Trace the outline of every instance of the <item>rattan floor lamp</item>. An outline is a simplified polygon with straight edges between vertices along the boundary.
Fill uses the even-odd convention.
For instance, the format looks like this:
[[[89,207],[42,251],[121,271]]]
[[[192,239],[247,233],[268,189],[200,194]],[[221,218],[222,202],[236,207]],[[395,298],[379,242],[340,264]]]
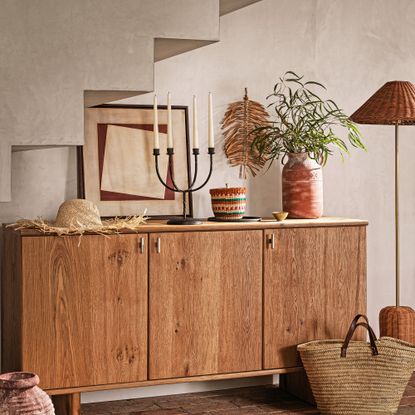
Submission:
[[[411,82],[405,81],[394,81],[388,82],[366,101],[359,109],[354,112],[350,118],[355,122],[360,124],[395,125],[395,248],[396,246],[395,254],[396,306],[389,306],[382,309],[379,315],[380,331],[380,335],[393,337],[415,343],[415,312],[412,308],[400,305],[400,262],[399,233],[399,126],[404,125],[415,125],[415,87]]]

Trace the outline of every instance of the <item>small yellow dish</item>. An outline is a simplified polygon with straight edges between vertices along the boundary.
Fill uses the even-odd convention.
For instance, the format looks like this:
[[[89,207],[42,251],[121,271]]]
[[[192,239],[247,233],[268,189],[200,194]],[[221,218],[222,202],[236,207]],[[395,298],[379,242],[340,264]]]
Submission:
[[[277,211],[279,212],[272,212],[273,215],[276,220],[280,222],[285,220],[287,217],[289,213],[287,212],[281,211]]]

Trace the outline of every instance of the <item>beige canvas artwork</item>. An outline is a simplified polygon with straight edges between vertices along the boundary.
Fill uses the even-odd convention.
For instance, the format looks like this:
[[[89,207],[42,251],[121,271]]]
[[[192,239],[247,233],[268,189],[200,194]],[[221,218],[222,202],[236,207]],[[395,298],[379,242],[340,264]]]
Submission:
[[[154,162],[152,154],[153,142],[153,133],[149,131],[118,126],[109,125],[107,131],[106,142],[103,165],[103,171],[101,181],[101,190],[120,193],[131,194],[139,194],[145,197],[160,199],[164,199],[165,188],[158,179],[153,169],[150,170],[142,167],[150,165]],[[160,172],[162,177],[167,177],[168,161],[167,157],[162,157],[159,164]],[[166,150],[167,134],[160,134],[161,153],[164,154]]]
[[[182,215],[182,194],[164,188],[157,177],[153,152],[153,125],[154,115],[152,107],[138,106],[102,106],[104,107],[86,108],[85,113],[85,143],[82,157],[84,197],[96,204],[102,216],[128,216],[145,213],[150,216]],[[174,179],[179,187],[188,187],[188,162],[187,107],[172,107],[172,121],[174,141]],[[166,154],[167,140],[167,111],[164,107],[159,109],[160,155],[158,159],[160,175],[171,187],[172,183],[168,168],[168,158]]]

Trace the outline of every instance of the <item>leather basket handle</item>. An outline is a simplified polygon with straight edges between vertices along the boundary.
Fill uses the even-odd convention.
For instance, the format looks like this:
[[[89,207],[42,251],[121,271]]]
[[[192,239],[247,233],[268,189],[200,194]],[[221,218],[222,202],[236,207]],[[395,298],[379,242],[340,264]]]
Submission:
[[[361,326],[366,328],[369,334],[370,346],[372,351],[372,355],[375,356],[379,354],[376,344],[377,337],[373,330],[370,326],[367,316],[359,314],[353,320],[351,324],[345,339],[341,348],[341,357],[346,357],[348,347],[351,339],[357,327]],[[366,322],[358,322],[362,317]]]

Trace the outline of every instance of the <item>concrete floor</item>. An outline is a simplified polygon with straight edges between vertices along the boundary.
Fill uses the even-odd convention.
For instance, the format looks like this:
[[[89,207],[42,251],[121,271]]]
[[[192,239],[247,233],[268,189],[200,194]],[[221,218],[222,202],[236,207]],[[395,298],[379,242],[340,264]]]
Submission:
[[[190,394],[175,395],[159,397],[129,400],[100,403],[82,405],[82,415],[176,415],[221,415],[292,414],[318,415],[320,413],[313,407],[296,399],[275,387],[270,385]],[[397,415],[415,415],[415,375],[408,386]]]

